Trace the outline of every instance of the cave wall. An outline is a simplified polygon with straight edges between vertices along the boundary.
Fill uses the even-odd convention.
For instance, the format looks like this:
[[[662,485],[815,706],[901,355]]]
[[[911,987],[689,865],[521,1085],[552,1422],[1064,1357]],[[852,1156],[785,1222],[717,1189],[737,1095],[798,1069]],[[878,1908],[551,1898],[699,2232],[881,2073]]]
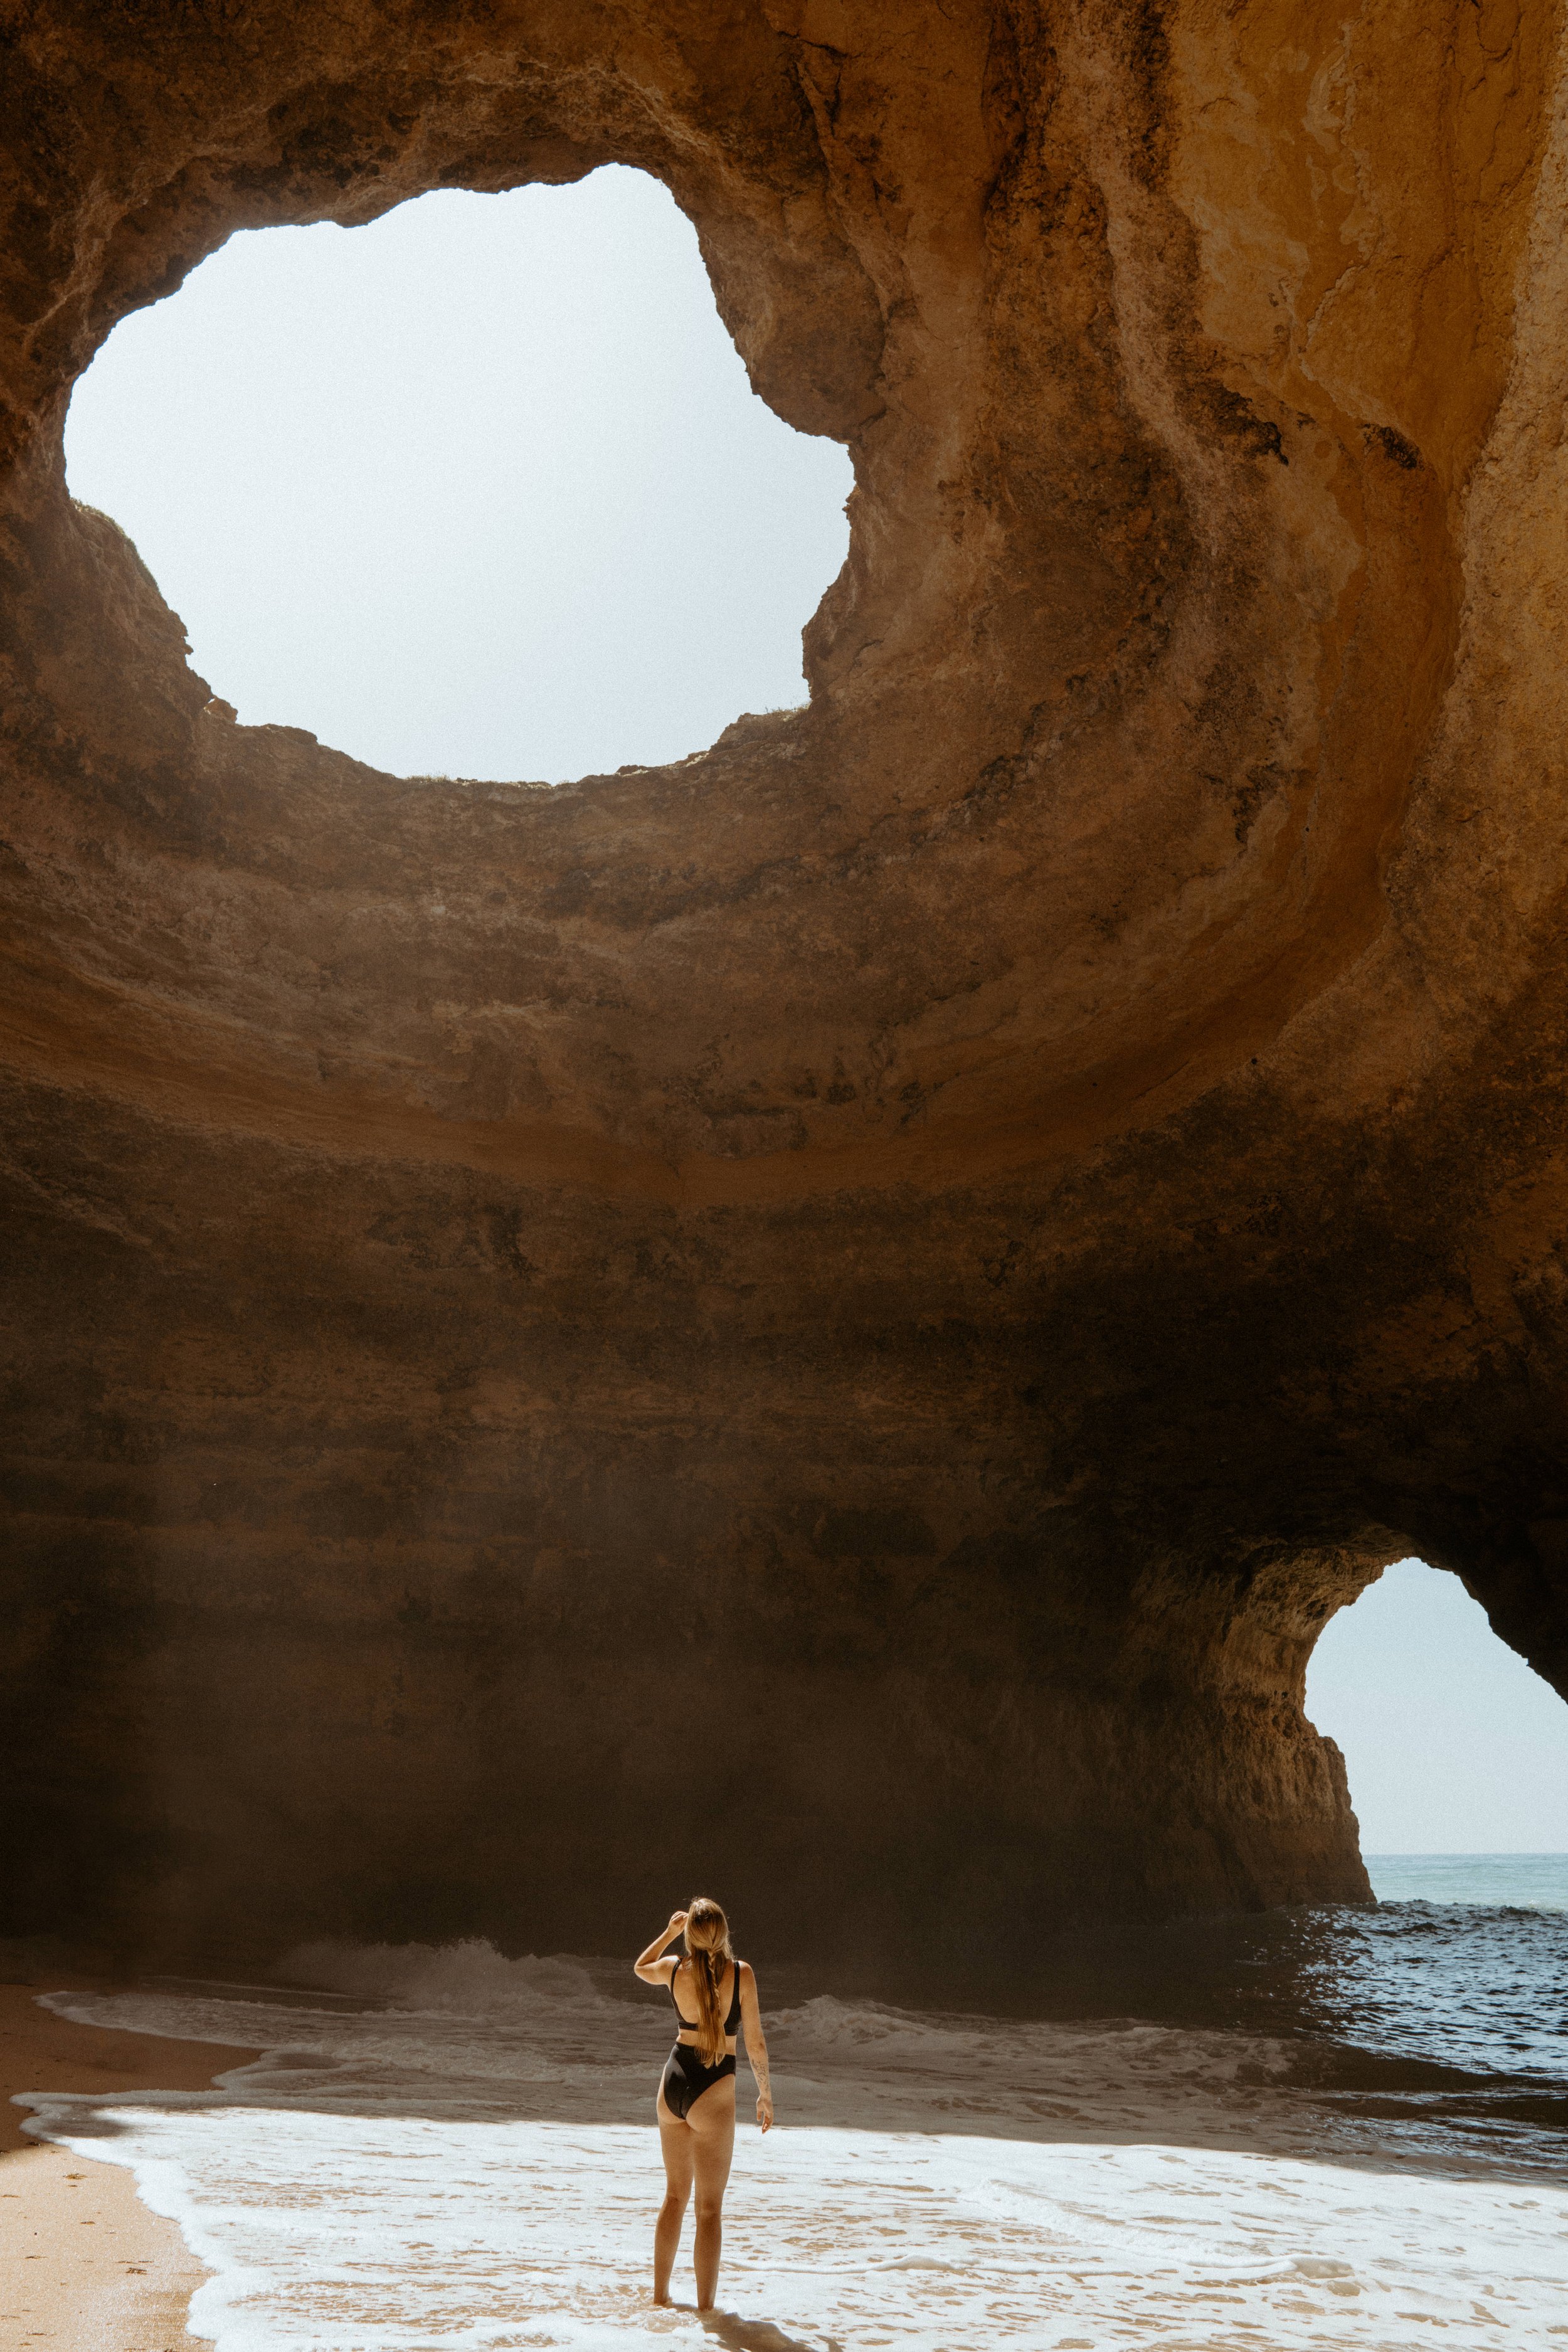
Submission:
[[[858,6],[854,1],[95,9],[48,0],[7,31],[0,379],[5,1106],[7,1907],[141,1955],[274,1950],[301,1933],[492,1934],[512,1948],[613,1949],[710,1881],[760,1955],[815,1948],[826,1903],[847,1965],[890,1969],[914,1940],[945,1984],[1016,1963],[1045,1923],[1365,1895],[1342,1763],[1302,1716],[1304,1663],[1326,1617],[1405,1549],[1458,1570],[1501,1634],[1568,1694],[1564,1077],[1562,353],[1568,347],[1561,18],[1504,0]],[[698,758],[552,789],[385,778],[297,730],[228,724],[133,548],[65,491],[59,438],[71,383],[120,315],[163,296],[237,227],[371,217],[423,189],[571,179],[610,159],[657,173],[696,223],[721,308],[759,390],[792,424],[847,440],[857,464],[849,562],[806,633],[808,705],[737,725]]]

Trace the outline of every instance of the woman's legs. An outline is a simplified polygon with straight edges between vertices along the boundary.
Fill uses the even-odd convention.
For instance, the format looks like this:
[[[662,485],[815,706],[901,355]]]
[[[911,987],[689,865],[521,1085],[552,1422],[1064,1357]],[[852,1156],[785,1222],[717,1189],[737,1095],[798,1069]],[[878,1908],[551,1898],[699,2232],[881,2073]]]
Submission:
[[[661,2088],[656,2105],[668,2189],[655,2227],[654,2301],[660,2305],[668,2305],[670,2277],[687,2204],[691,2191],[694,2166],[694,2135],[687,2123],[672,2115],[665,2103]]]
[[[721,2257],[722,2201],[731,2164],[735,2126],[735,2077],[730,2074],[702,2094],[689,2108],[686,2133],[691,2148],[686,2178],[689,2184],[695,2177],[696,2217],[694,2256],[699,2311],[711,2310],[714,2305]]]

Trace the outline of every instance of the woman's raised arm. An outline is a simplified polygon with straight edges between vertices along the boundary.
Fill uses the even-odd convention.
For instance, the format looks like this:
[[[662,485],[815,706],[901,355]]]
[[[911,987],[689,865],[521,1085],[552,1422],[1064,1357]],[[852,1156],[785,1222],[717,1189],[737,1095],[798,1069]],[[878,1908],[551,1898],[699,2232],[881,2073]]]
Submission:
[[[683,1909],[672,1914],[667,1928],[650,1943],[634,1963],[634,1972],[641,1979],[651,1984],[668,1984],[677,1964],[667,1958],[661,1958],[667,1948],[684,1927],[687,1914]]]

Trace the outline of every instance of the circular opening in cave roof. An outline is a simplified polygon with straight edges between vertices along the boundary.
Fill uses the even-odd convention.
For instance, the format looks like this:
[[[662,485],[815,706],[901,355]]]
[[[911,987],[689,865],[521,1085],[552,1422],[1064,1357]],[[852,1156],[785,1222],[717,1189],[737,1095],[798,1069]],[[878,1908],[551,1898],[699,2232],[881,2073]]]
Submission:
[[[444,191],[411,200],[368,226],[277,228],[237,234],[170,298],[123,320],[76,387],[65,436],[70,491],[122,525],[187,629],[195,667],[247,723],[289,723],[390,772],[543,782],[678,759],[707,746],[734,717],[803,702],[800,632],[845,559],[850,460],[839,444],[795,431],[753,394],[716,306],[692,227],[662,184],[641,172],[612,165],[569,187],[530,186],[500,196]]]

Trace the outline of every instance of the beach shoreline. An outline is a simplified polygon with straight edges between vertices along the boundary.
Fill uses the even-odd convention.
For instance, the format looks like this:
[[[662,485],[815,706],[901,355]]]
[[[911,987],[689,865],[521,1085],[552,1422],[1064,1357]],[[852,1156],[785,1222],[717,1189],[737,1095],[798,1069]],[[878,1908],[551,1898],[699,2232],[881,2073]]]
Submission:
[[[41,1995],[66,1990],[107,1992],[127,1989],[110,1979],[66,1969],[13,1976],[0,1985],[0,2340],[29,2352],[211,2352],[210,2339],[191,2336],[186,2324],[190,2297],[209,2274],[187,2250],[179,2228],[142,2203],[132,2170],[32,2138],[25,2129],[28,2110],[13,2103],[17,2096],[80,2094],[120,2097],[143,2091],[205,2091],[216,2074],[251,2061],[256,2050],[79,2024],[37,2005]]]
[[[1563,1927],[1558,1914],[1446,1915],[1420,1903],[1395,1914],[1309,1925],[1295,2004],[1282,1977],[1268,1998],[1282,2033],[1221,2021],[1222,1976],[1205,2023],[921,2012],[818,1992],[767,2011],[781,2126],[762,2138],[743,2103],[725,2221],[721,2312],[736,2352],[817,2352],[872,2338],[898,2352],[1050,2352],[1064,2342],[1268,2343],[1275,2352],[1376,2352],[1427,2322],[1467,2347],[1550,2336],[1568,2212],[1561,2179],[1558,2042],[1541,2036],[1538,1988],[1560,1980]],[[289,2352],[374,2343],[387,2352],[552,2342],[571,2352],[703,2337],[684,2232],[672,2308],[652,2309],[648,2258],[663,2175],[650,2104],[668,2010],[605,1957],[509,1956],[474,1938],[446,1947],[312,1945],[288,1956],[286,1986],[168,1978],[114,1985],[112,1962],[78,1976],[30,1955],[5,1997],[26,2047],[6,2080],[39,2100],[60,2147],[0,2158],[0,2214],[28,2218],[23,2266],[60,2283],[56,2309],[9,2325],[24,2352],[202,2352],[189,2313],[210,2336]],[[1335,1998],[1376,2020],[1369,2048],[1325,2038],[1319,1981],[1329,1960],[1340,1972]],[[1476,1982],[1496,1966],[1499,1934],[1527,1977],[1479,2014]],[[1303,2051],[1333,2060],[1323,2082],[1296,2063]]]

